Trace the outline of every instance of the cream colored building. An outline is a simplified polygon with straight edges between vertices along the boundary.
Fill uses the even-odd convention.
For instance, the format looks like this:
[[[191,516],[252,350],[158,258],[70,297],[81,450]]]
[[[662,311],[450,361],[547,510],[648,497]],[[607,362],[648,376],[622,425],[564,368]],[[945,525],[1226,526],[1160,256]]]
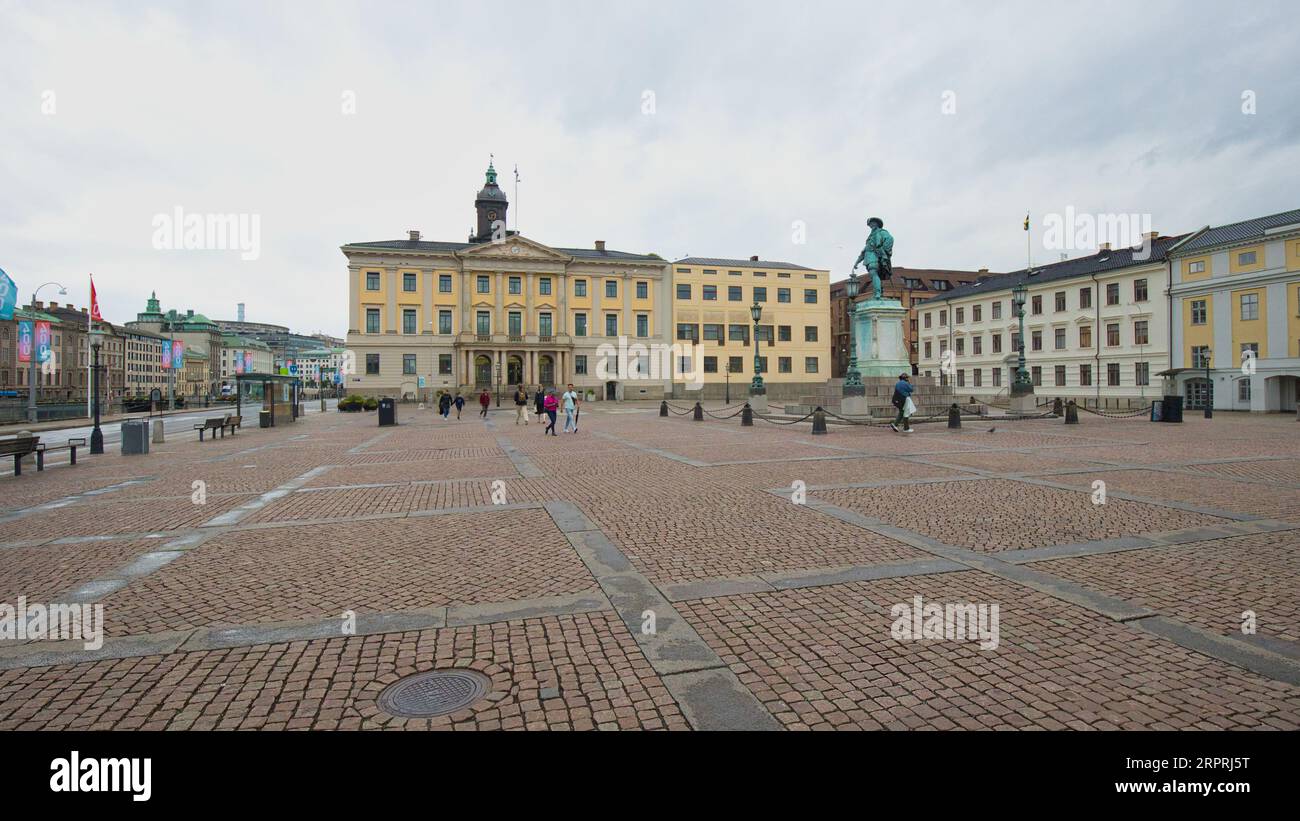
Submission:
[[[1217,227],[1205,226],[1170,251],[1172,282],[1170,296],[1173,336],[1172,376],[1175,389],[1192,408],[1203,407],[1206,396],[1206,359],[1213,388],[1213,407],[1222,410],[1295,412],[1300,378],[1300,209]]]
[[[1104,244],[1096,254],[1033,268],[1028,278],[1023,271],[980,277],[976,283],[960,286],[919,306],[919,371],[926,376],[939,376],[943,383],[953,385],[958,396],[998,402],[1006,399],[1017,368],[1018,324],[1011,290],[1024,279],[1029,291],[1025,307],[1026,365],[1038,396],[1071,399],[1094,406],[1139,407],[1162,395],[1158,373],[1168,368],[1167,252],[1179,239],[1148,234],[1140,247],[1113,249]]]
[[[828,382],[832,366],[829,285],[829,272],[785,262],[761,260],[755,256],[747,260],[693,257],[676,260],[672,265],[673,292],[672,317],[674,338],[678,342],[702,346],[702,355],[697,354],[703,395],[710,398],[723,398],[728,381],[732,398],[744,396],[754,375],[756,349],[767,393],[773,399],[794,398]],[[679,378],[675,394],[685,396],[700,395]],[[755,304],[762,308],[757,333],[750,309]]]

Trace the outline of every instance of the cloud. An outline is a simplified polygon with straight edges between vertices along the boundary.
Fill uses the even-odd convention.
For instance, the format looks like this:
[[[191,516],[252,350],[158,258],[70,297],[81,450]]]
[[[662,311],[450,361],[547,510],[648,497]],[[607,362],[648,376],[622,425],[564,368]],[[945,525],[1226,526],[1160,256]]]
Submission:
[[[1288,3],[1259,3],[1229,12],[1208,3],[1054,5],[637,3],[198,3],[157,8],[123,4],[0,6],[0,105],[7,114],[0,135],[0,263],[24,286],[58,278],[82,304],[86,273],[94,272],[105,314],[130,320],[155,288],[165,305],[225,319],[244,301],[251,319],[341,334],[346,330],[345,242],[397,238],[413,227],[434,239],[461,240],[473,222],[472,201],[491,151],[511,200],[516,162],[522,179],[513,209],[526,236],[564,247],[605,239],[614,248],[663,254],[777,258],[847,274],[871,214],[884,216],[897,239],[896,263],[907,266],[1007,270],[1023,264],[1022,214],[1075,210],[1151,213],[1155,228],[1171,233],[1295,207],[1300,163],[1300,56],[1286,38],[1293,27]],[[238,251],[159,251],[151,246],[153,216],[181,206],[188,213],[260,214],[261,256],[241,262]],[[807,225],[807,245],[790,242],[795,220]],[[1241,95],[1251,90],[1258,113],[1243,115]],[[55,114],[41,113],[45,91],[55,92]],[[344,92],[354,95],[356,114],[343,114]],[[643,113],[644,92],[654,92],[654,114]]]

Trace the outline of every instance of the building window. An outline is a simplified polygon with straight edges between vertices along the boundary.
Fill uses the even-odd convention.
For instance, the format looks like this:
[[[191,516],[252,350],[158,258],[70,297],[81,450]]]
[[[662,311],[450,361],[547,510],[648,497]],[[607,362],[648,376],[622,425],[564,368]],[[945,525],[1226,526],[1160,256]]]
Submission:
[[[1035,295],[1031,297],[1031,313],[1034,315],[1038,315],[1042,313],[1042,295]]]
[[[815,356],[805,357],[805,373],[819,373],[819,358]]]
[[[1037,330],[1031,332],[1031,351],[1042,351],[1042,332]]]
[[[1054,293],[1054,310],[1057,312],[1062,312],[1066,310],[1066,293],[1063,291]]]
[[[380,355],[376,353],[368,353],[366,356],[366,375],[378,375],[380,371]]]
[[[778,303],[791,303],[791,292],[789,288],[778,288]]]
[[[804,289],[804,304],[816,304],[818,301],[818,294],[816,289]]]
[[[481,294],[486,294],[490,292],[490,278],[485,275],[479,275],[477,278],[477,292]]]
[[[605,335],[608,337],[618,337],[618,314],[606,314],[605,319]]]
[[[1081,364],[1079,367],[1079,382],[1080,386],[1091,386],[1092,382],[1092,373],[1090,364]]]
[[[1034,366],[1031,370],[1031,381],[1033,385],[1037,387],[1042,385],[1042,368],[1039,366]]]
[[[586,375],[588,371],[587,366],[587,355],[577,354],[574,358],[574,366],[575,374],[580,375]]]
[[[978,323],[982,321],[982,306],[978,305],[972,307],[972,323]]]
[[[1134,302],[1145,302],[1148,298],[1148,281],[1144,278],[1135,280],[1133,284],[1134,290]]]
[[[979,368],[974,368],[972,375],[972,383],[974,387],[982,387],[982,370]]]
[[[1080,289],[1079,294],[1079,304],[1081,309],[1091,308],[1092,304],[1092,297],[1093,293],[1091,287],[1085,287]]]
[[[965,387],[965,369],[958,369],[956,372],[956,383],[957,387]]]
[[[1002,335],[998,333],[991,336],[992,348],[992,353],[997,354],[1002,352]]]
[[[778,358],[778,372],[780,373],[787,374],[792,373],[792,358],[788,356],[782,356]]]
[[[587,280],[583,279],[577,279],[574,281],[575,297],[587,297]],[[690,285],[686,285],[687,294],[686,298],[689,298]],[[682,286],[678,285],[679,299],[680,297],[680,291]]]
[[[729,301],[743,301],[742,287],[735,285],[730,285],[727,290]]]
[[[1205,261],[1194,261],[1189,263],[1187,270],[1189,274],[1205,273]]]
[[[1251,398],[1251,380],[1248,378],[1242,378],[1237,381],[1238,387],[1238,399],[1242,402],[1250,402]]]
[[[947,311],[948,310],[944,309],[939,311],[938,326],[942,328],[947,326]]]
[[[1255,265],[1257,261],[1257,252],[1255,251],[1240,252],[1237,257],[1237,262],[1239,266],[1248,266]]]
[[[753,289],[754,302],[767,302],[767,288],[763,286],[755,286]]]
[[[478,335],[490,335],[491,331],[491,316],[490,312],[480,311],[476,315],[476,331]]]
[[[955,309],[955,324],[958,325],[964,324],[964,307],[959,307]]]
[[[1106,343],[1108,347],[1115,347],[1120,345],[1120,327],[1118,323],[1108,323],[1106,327],[1107,342]]]
[[[439,315],[439,334],[452,334],[452,312],[449,310],[440,310]]]
[[[1066,384],[1066,365],[1056,365],[1054,368],[1054,382],[1055,386],[1062,387]]]
[[[648,298],[648,282],[644,281],[638,281],[636,284],[636,298],[640,300],[644,300]]]
[[[1117,363],[1107,363],[1107,384],[1112,387],[1120,385],[1120,365]]]
[[[1149,362],[1135,362],[1135,384],[1139,386],[1147,386],[1150,384],[1149,379]]]
[[[1191,301],[1191,325],[1205,325],[1207,322],[1208,311],[1207,300],[1201,299]]]
[[[722,340],[724,332],[724,325],[713,323],[707,323],[703,325],[703,339],[706,341],[718,341]]]
[[[450,375],[452,372],[452,354],[439,354],[438,361],[438,371],[439,375]]]
[[[415,334],[418,332],[417,325],[417,315],[415,310],[409,309],[403,309],[403,334]]]
[[[818,326],[805,326],[805,342],[818,342]]]
[[[416,354],[403,354],[403,375],[411,375],[416,374]]]
[[[607,279],[605,282],[605,296],[609,298],[617,298],[618,294],[618,281],[613,279]]]
[[[706,284],[702,286],[702,299],[706,301],[716,301],[717,297],[717,286],[712,284]]]
[[[992,303],[992,310],[991,317],[994,321],[1002,318],[1002,303],[999,301]]]
[[[932,324],[932,312],[926,312],[923,316],[923,327],[927,329],[931,328]]]
[[[539,279],[539,294],[542,295],[548,296],[552,294],[552,281],[550,277],[543,277]]]
[[[932,357],[932,342],[928,340],[924,342],[924,356],[927,360]]]
[[[792,342],[792,327],[787,325],[778,326],[778,341],[783,342]]]
[[[366,309],[366,334],[376,334],[380,333],[380,313],[379,309],[371,308]]]
[[[575,336],[580,337],[587,337],[587,316],[585,312],[580,313],[575,313],[574,320],[574,328]]]
[[[974,336],[972,339],[972,353],[977,356],[982,355],[982,336]]]
[[[1002,382],[1002,368],[992,368],[992,387],[1000,387]]]
[[[744,361],[744,357],[738,356],[732,356],[728,358],[728,373],[738,374],[743,373]]]
[[[519,311],[511,311],[508,315],[508,334],[513,337],[517,337],[522,336],[522,317]]]
[[[1081,326],[1079,329],[1079,346],[1084,349],[1092,347],[1092,335],[1091,326]]]
[[[380,290],[380,274],[377,272],[366,272],[366,288],[370,291],[376,291]]]
[[[648,336],[648,315],[644,314],[638,314],[636,317],[636,335],[643,338]]]
[[[728,338],[732,341],[740,341],[747,344],[749,339],[748,334],[748,326],[732,324],[728,328]]]
[[[403,273],[403,288],[404,292],[415,292],[417,288],[416,283],[416,274],[412,273]]]
[[[955,342],[955,351],[958,356],[965,356],[965,339],[962,337],[958,337]]]
[[[1119,283],[1110,283],[1106,285],[1106,300],[1105,304],[1109,306],[1119,305]]]
[[[1145,345],[1149,344],[1149,324],[1147,320],[1138,320],[1134,322],[1134,345]]]
[[[715,356],[706,356],[703,361],[704,371],[706,373],[718,373],[718,358]]]
[[[538,314],[538,334],[542,337],[551,337],[553,334],[552,314],[548,312],[544,312]]]
[[[676,297],[680,300],[691,300],[691,285],[686,283],[680,283],[676,285]]]
[[[439,277],[439,291],[442,293],[452,293],[452,275],[442,274]]]
[[[1066,328],[1056,328],[1054,331],[1054,345],[1056,350],[1062,350],[1066,348]]]
[[[1196,368],[1207,368],[1209,364],[1208,346],[1191,346],[1191,367]]]
[[[1259,317],[1259,296],[1256,292],[1255,293],[1242,294],[1240,298],[1240,316],[1241,320],[1246,321],[1257,320]]]
[[[522,294],[522,281],[521,277],[515,276],[510,276],[508,282],[508,293],[514,295]]]

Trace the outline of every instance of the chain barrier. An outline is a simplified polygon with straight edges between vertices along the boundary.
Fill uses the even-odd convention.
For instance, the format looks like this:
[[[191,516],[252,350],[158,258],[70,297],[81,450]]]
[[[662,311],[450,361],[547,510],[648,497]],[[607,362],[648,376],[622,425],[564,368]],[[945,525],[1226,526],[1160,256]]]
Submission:
[[[716,419],[723,420],[733,418],[743,413],[744,407],[742,404],[732,413],[725,416],[720,416],[702,408],[704,414]],[[726,410],[725,408],[718,410]]]
[[[816,411],[811,412],[799,419],[788,421],[781,421],[769,418],[755,411],[753,414],[754,417],[772,424],[781,425],[786,425],[797,424],[805,421],[813,417]]]
[[[1145,408],[1127,412],[1107,412],[1100,410],[1094,410],[1084,406],[1076,405],[1076,408],[1092,414],[1106,418],[1134,418],[1145,414],[1150,415],[1153,406],[1150,405]]]
[[[665,406],[672,412],[678,415],[685,415],[693,412],[693,408],[694,407],[679,411],[672,405],[665,402]]]

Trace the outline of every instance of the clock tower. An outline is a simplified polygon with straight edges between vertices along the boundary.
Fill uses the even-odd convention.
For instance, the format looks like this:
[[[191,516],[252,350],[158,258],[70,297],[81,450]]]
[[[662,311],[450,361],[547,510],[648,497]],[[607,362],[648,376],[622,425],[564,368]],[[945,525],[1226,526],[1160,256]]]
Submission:
[[[497,173],[490,159],[484,187],[478,192],[475,202],[477,216],[476,229],[469,237],[470,243],[487,242],[493,240],[493,225],[499,221],[501,225],[500,237],[509,234],[505,229],[508,204],[506,196],[497,183]]]

